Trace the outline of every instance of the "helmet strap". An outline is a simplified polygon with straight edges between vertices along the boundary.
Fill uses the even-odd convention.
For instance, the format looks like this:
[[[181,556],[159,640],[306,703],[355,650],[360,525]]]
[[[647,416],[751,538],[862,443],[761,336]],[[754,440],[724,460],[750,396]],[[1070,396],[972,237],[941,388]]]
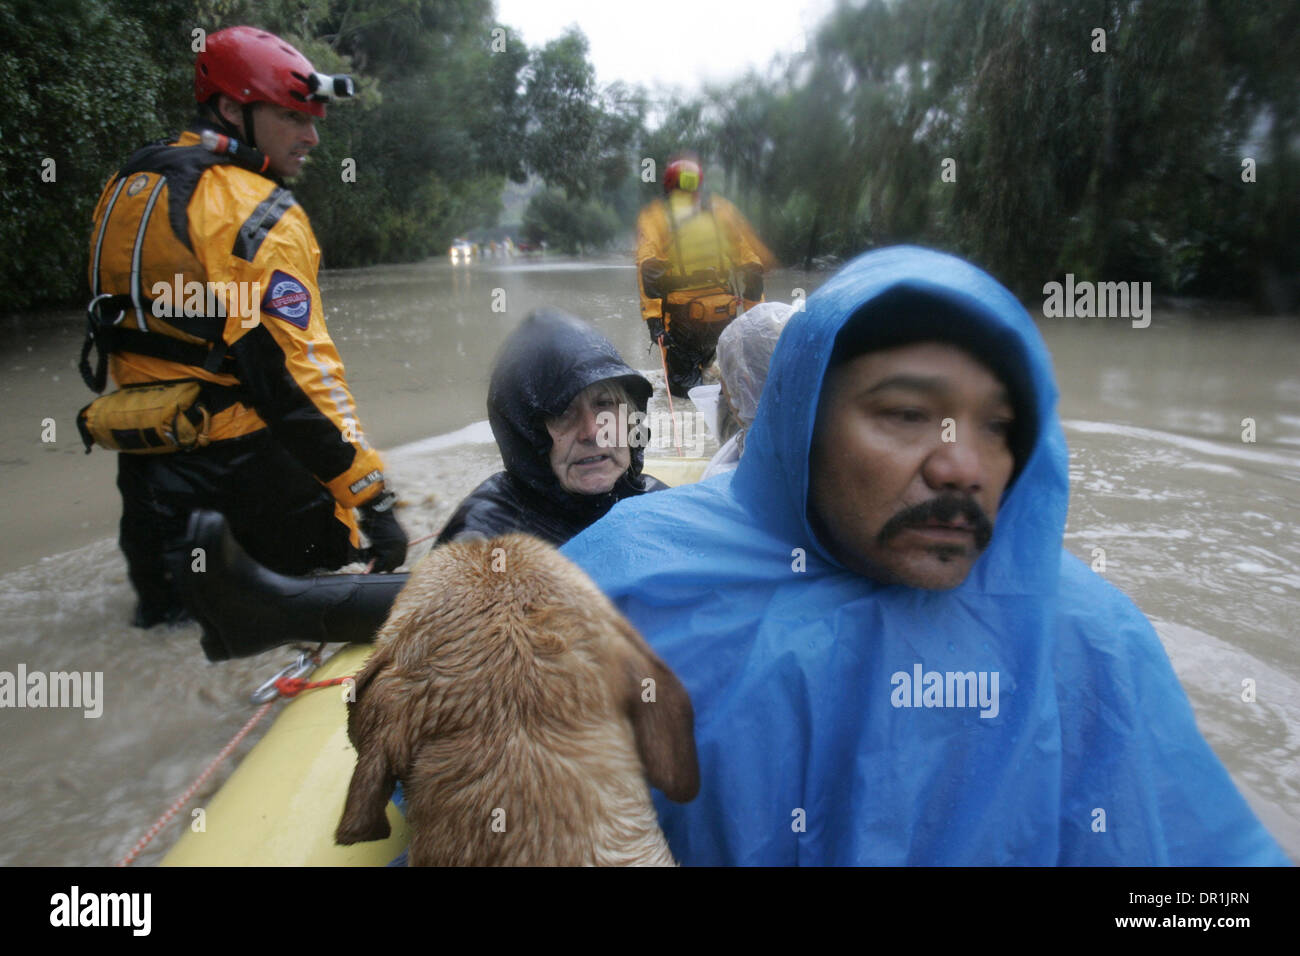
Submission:
[[[254,130],[253,108],[253,104],[243,104],[242,109],[245,131],[245,138],[248,146],[255,148],[257,147]]]
[[[228,136],[238,139],[242,138],[241,132],[223,117],[216,105],[215,98],[198,104],[197,115],[197,120],[205,125],[209,126]]]

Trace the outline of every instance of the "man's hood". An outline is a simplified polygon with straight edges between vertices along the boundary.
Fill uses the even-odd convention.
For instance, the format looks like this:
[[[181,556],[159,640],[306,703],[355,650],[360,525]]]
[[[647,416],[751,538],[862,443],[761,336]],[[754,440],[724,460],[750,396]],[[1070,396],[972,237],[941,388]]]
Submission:
[[[640,446],[631,449],[631,466],[610,494],[597,496],[573,495],[560,486],[548,460],[552,442],[544,420],[559,416],[582,390],[602,380],[617,379],[628,390],[638,411],[644,412],[653,388],[649,381],[625,364],[612,344],[590,325],[557,309],[538,309],[529,315],[505,342],[495,364],[489,389],[488,410],[490,424],[506,469],[515,480],[564,511],[608,510],[617,499],[644,491],[641,475],[644,451]]]
[[[1056,409],[1057,395],[1047,348],[1026,310],[999,282],[969,263],[942,253],[906,246],[865,254],[852,261],[808,299],[804,308],[793,315],[781,336],[735,481],[736,494],[761,508],[764,525],[791,539],[809,542],[821,559],[838,566],[817,538],[807,517],[810,454],[820,395],[838,334],[860,313],[883,296],[906,300],[909,292],[947,307],[942,323],[932,321],[922,338],[944,338],[991,356],[1022,399],[1016,415],[1032,422],[1016,478],[1004,496],[992,542],[962,587],[1005,593],[1050,593],[1054,590],[1068,503],[1068,455]],[[886,310],[868,317],[879,326],[867,334],[882,342],[906,341],[919,332],[898,327],[907,317],[894,317]]]

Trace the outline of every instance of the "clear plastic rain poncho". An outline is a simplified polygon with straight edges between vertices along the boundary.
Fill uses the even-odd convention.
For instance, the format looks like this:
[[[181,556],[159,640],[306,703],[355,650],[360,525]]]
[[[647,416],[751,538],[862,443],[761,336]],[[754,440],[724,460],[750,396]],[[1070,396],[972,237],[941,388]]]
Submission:
[[[791,305],[778,302],[767,302],[759,304],[731,322],[718,339],[717,362],[736,416],[745,429],[752,424],[769,367],[778,340],[792,311]]]
[[[729,436],[711,460],[704,474],[706,478],[735,467],[743,451],[745,435],[755,416],[771,359],[782,331],[793,309],[790,305],[778,302],[763,302],[747,311],[730,323],[719,338],[716,355],[723,385],[720,401],[729,403],[732,416],[740,427],[739,431]]]

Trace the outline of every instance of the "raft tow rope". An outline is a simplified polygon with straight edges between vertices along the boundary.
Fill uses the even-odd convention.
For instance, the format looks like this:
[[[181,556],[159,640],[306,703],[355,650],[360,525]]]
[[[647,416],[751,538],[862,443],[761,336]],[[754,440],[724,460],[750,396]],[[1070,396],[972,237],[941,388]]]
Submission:
[[[302,678],[290,677],[281,677],[276,679],[274,685],[281,695],[286,698],[292,698],[304,690],[315,689],[339,685],[355,679],[356,675],[345,676],[316,682],[309,682]]]
[[[662,336],[658,340],[661,355],[661,359],[665,380],[665,388],[668,399],[669,411],[673,426],[674,442],[678,457],[684,457],[678,430],[678,424],[673,407],[672,396],[666,362],[666,348],[663,343]]]
[[[168,809],[144,834],[130,851],[114,865],[121,867],[128,867],[160,831],[180,810],[192,797],[197,790],[233,750],[237,745],[274,706],[273,700],[262,705],[193,782],[171,805]]]
[[[257,710],[190,785],[148,829],[131,849],[115,866],[128,867],[154,838],[193,796],[206,780],[273,707],[278,697],[290,698],[310,686],[325,686],[351,678],[344,678],[310,684],[302,679],[301,674],[319,665],[322,645],[314,651],[301,653],[298,658],[263,684],[253,696],[253,702],[262,704]],[[280,690],[281,683],[292,690]],[[270,696],[266,696],[269,688]]]

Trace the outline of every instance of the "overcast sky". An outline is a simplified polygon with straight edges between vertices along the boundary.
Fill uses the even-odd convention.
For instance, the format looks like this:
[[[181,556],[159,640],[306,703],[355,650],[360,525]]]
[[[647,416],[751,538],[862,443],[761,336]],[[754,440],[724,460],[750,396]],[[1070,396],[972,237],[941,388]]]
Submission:
[[[774,54],[795,54],[802,39],[833,6],[832,0],[613,0],[495,0],[498,21],[517,30],[531,50],[560,35],[569,24],[577,24],[587,36],[590,58],[600,85],[619,80],[652,88],[657,84],[694,91],[705,81],[724,81],[744,73],[751,64],[762,73]]]

